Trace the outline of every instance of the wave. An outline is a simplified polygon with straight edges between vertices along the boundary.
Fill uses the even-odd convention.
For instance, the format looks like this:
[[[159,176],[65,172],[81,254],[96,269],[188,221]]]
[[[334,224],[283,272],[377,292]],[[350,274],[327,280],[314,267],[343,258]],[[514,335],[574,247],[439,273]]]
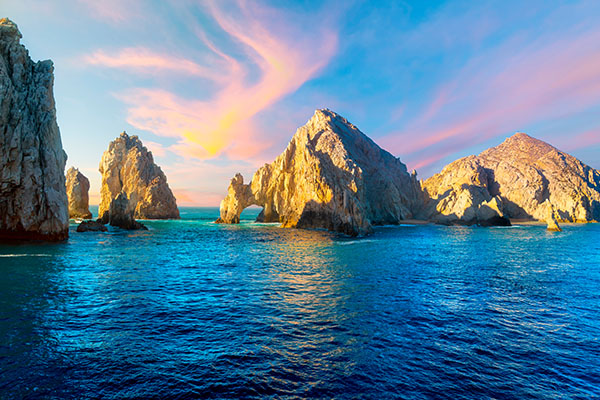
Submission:
[[[54,255],[48,254],[0,254],[0,257],[8,258],[9,257],[51,257]]]
[[[335,243],[339,245],[349,245],[367,243],[375,242],[378,240],[370,239],[356,239],[358,240],[342,241],[336,241]]]

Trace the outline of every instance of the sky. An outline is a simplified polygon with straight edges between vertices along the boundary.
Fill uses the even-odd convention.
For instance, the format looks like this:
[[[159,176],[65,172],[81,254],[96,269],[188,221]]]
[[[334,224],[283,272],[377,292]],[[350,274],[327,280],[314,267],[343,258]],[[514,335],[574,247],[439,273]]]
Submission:
[[[98,167],[103,152],[122,131],[139,136],[163,170],[180,206],[217,206],[226,193],[230,178],[240,171],[248,182],[256,168],[272,160],[284,150],[296,129],[307,122],[317,108],[329,108],[343,116],[425,179],[456,159],[498,144],[516,132],[525,132],[570,153],[596,169],[600,165],[600,1],[588,1],[326,1],[179,0],[175,1],[109,0],[0,0],[0,17],[8,17],[18,25],[33,60],[53,59],[55,70],[54,92],[63,146],[69,157],[66,167],[77,166],[91,181],[90,203],[98,205],[101,179]]]

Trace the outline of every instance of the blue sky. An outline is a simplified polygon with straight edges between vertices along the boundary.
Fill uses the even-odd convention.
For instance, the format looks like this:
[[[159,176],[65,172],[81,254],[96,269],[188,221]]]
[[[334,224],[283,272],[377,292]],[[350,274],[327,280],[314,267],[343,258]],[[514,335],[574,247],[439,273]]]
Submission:
[[[596,1],[485,1],[478,2],[272,1],[115,1],[12,1],[0,0],[2,14],[18,24],[32,59],[52,59],[55,64],[55,92],[58,120],[69,164],[78,167],[91,181],[91,202],[99,202],[100,175],[97,167],[104,149],[123,130],[140,136],[165,172],[180,205],[217,205],[225,194],[230,177],[241,171],[248,181],[256,167],[270,161],[282,151],[298,126],[305,124],[316,108],[327,107],[341,114],[425,178],[439,171],[447,163],[497,144],[515,132],[523,131],[565,150],[596,168],[600,168],[600,3]]]

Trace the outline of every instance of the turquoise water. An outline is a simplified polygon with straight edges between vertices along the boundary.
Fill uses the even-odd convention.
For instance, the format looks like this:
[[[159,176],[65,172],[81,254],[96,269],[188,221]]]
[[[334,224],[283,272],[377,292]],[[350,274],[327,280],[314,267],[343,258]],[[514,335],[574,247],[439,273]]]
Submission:
[[[346,238],[322,231],[295,230],[251,222],[258,210],[246,210],[241,225],[215,225],[218,209],[181,208],[182,221],[148,221],[149,232],[120,231],[76,233],[72,224],[70,241],[60,244],[0,244],[0,399],[9,398],[261,398],[265,397],[332,398],[410,398],[587,399],[600,397],[600,225],[565,225],[562,233],[547,233],[542,225],[499,228],[423,226],[383,227],[367,238]]]

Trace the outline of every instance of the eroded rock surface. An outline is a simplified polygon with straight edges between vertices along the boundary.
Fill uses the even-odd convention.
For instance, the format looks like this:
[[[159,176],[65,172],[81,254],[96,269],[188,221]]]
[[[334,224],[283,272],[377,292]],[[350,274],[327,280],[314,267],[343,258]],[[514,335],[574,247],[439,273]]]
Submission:
[[[373,225],[394,224],[413,216],[421,201],[420,188],[416,176],[408,173],[406,167],[400,160],[381,148],[344,118],[328,109],[316,111],[306,125],[298,129],[285,151],[270,164],[265,165],[255,172],[250,183],[244,184],[243,177],[239,174],[232,179],[226,198],[221,202],[219,223],[238,223],[241,210],[253,204],[265,207],[258,219],[265,222],[281,222],[283,227],[321,228],[353,235],[370,234]]]
[[[98,221],[88,220],[90,221],[82,221],[78,226],[76,230],[77,232],[98,231],[105,232],[108,230],[106,226],[100,222]]]
[[[89,219],[93,217],[89,209],[89,191],[90,185],[89,180],[77,169],[72,167],[67,171],[66,178],[66,187],[68,202],[69,217],[72,218]]]
[[[147,230],[146,226],[135,220],[134,216],[135,210],[135,203],[130,202],[125,192],[121,192],[110,203],[108,211],[102,214],[102,217],[98,219],[98,223],[107,224],[128,230]]]
[[[63,150],[56,115],[53,93],[53,64],[51,60],[37,62],[33,62],[24,46],[20,44],[21,33],[13,22],[5,18],[0,21],[0,238],[19,239],[63,240],[68,237],[68,210],[64,171],[67,156]]]
[[[133,210],[133,217],[139,219],[176,219],[180,217],[175,198],[167,183],[167,179],[161,168],[154,163],[152,153],[147,150],[137,136],[130,136],[124,131],[119,137],[110,143],[108,150],[103,153],[99,169],[102,175],[101,200],[99,208],[100,219],[109,214],[111,202],[123,192],[128,200],[130,206]]]
[[[426,208],[425,217],[437,221],[444,221],[450,223],[479,223],[482,217],[476,213],[484,205],[494,210],[497,217],[502,217],[548,221],[548,206],[552,207],[553,219],[559,222],[587,222],[600,220],[600,172],[546,143],[522,133],[517,133],[498,146],[489,149],[476,156],[471,156],[460,159],[448,165],[441,172],[423,182],[422,186],[429,198]],[[491,208],[489,201],[495,201],[495,205]]]

